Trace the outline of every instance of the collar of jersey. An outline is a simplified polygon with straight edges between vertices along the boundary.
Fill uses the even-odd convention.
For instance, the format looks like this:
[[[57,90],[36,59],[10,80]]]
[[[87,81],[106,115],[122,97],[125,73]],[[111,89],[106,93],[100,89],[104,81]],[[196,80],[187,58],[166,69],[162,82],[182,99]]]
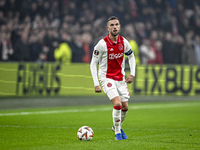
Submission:
[[[108,33],[107,37],[108,41],[111,45],[117,45],[115,44],[120,43],[122,42],[119,34],[118,38],[117,43],[113,42],[114,41],[110,40],[109,35]]]

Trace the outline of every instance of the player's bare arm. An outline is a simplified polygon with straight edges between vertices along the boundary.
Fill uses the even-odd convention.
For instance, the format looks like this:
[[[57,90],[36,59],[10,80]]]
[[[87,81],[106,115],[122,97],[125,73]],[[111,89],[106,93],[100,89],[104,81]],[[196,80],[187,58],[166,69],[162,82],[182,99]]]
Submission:
[[[97,86],[95,86],[95,92],[97,93],[101,93],[102,91],[101,86],[99,85]]]
[[[129,75],[126,79],[125,82],[129,84],[133,82],[134,78],[134,76],[133,75]]]

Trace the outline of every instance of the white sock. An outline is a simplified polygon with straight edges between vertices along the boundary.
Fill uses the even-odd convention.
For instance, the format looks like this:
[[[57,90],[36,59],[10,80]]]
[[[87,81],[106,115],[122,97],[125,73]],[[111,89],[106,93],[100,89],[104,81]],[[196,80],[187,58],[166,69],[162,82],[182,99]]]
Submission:
[[[114,106],[113,109],[113,114],[112,112],[113,117],[113,121],[115,128],[115,134],[121,133],[121,129],[120,131],[121,127],[121,112],[122,106]]]
[[[121,127],[122,125],[122,124],[124,121],[126,117],[128,110],[129,109],[125,109],[123,110],[122,108],[121,113]]]

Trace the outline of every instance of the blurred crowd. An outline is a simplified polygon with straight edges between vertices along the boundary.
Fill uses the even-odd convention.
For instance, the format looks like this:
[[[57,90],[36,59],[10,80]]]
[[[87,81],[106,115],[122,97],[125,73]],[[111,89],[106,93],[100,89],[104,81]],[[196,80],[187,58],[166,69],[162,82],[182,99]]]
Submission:
[[[101,38],[105,37],[108,33],[106,27],[106,22],[107,18],[114,15],[119,18],[121,25],[121,29],[120,34],[129,40],[135,55],[137,64],[189,64],[200,65],[200,0],[110,0],[0,0],[0,61],[48,62],[60,61],[66,63],[89,63],[91,59],[93,48]]]

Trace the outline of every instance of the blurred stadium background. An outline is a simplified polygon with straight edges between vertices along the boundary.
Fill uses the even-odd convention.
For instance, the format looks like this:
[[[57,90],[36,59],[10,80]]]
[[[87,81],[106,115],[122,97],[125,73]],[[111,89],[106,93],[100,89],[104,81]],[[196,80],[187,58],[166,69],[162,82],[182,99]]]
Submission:
[[[74,149],[140,149],[200,149],[200,121],[199,117],[200,105],[200,0],[194,0],[0,0],[0,134],[0,149],[46,149]],[[128,141],[114,142],[114,135],[111,131],[112,121],[111,117],[112,105],[104,93],[98,94],[94,93],[93,83],[89,67],[94,45],[102,38],[107,35],[106,20],[113,15],[117,16],[120,20],[121,26],[121,35],[128,39],[134,52],[137,64],[136,76],[133,84],[128,85],[131,97],[129,101],[129,109],[128,116],[123,126],[129,138]],[[95,135],[91,142],[80,142],[76,135],[78,128],[84,125],[89,125],[94,129]],[[126,66],[126,74],[129,74],[128,66]]]
[[[103,93],[97,96],[93,90],[93,83],[90,74],[89,65],[94,46],[99,39],[107,35],[106,22],[107,18],[113,15],[118,17],[122,26],[120,34],[129,40],[135,55],[137,66],[137,74],[134,84],[129,85],[131,96],[130,102],[193,100],[199,100],[200,86],[200,1],[198,0],[187,1],[183,0],[0,0],[0,104],[0,110],[5,109],[60,106],[99,104],[109,103],[106,97]],[[125,72],[129,73],[128,68]]]

